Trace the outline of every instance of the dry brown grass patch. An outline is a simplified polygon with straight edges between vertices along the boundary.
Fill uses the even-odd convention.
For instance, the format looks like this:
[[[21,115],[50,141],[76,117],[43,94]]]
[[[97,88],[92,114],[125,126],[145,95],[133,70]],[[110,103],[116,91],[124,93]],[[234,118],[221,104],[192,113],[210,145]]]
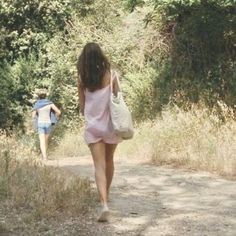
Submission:
[[[235,122],[232,110],[228,108],[223,104],[219,103],[221,112],[215,110],[211,111],[205,108],[194,107],[188,111],[184,111],[175,107],[170,108],[170,107],[163,111],[161,119],[156,120],[154,128],[155,132],[153,147],[152,159],[155,164],[171,164],[177,166],[184,166],[200,170],[205,170],[213,172],[232,178],[236,178],[236,122]]]
[[[0,154],[0,197],[1,207],[0,211],[5,211],[5,215],[11,215],[13,212],[21,218],[24,224],[20,226],[25,229],[44,219],[50,219],[57,218],[57,220],[72,217],[79,217],[85,214],[90,210],[94,203],[94,193],[88,179],[82,179],[71,174],[59,168],[45,166],[33,156],[28,156],[31,151],[26,148],[20,147],[15,137],[8,137],[2,133],[0,137],[0,145],[1,149]],[[7,231],[13,221],[14,216],[9,218],[8,223],[2,224],[0,226],[0,231]],[[18,224],[13,227],[20,227]]]

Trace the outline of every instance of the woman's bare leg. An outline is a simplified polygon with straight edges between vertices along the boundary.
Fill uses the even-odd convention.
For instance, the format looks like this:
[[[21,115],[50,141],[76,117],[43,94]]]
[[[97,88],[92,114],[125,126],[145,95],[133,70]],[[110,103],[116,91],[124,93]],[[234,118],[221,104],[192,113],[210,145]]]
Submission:
[[[114,173],[114,161],[113,159],[115,150],[117,146],[117,144],[106,144],[105,148],[105,152],[106,168],[106,173],[107,189],[107,195],[109,195],[109,192],[113,177]]]
[[[47,158],[46,151],[46,141],[45,134],[39,134],[40,146],[41,152],[44,160],[45,159]]]
[[[45,141],[46,153],[47,153],[48,146],[49,140],[49,134],[45,134]],[[47,157],[47,154],[46,155]]]
[[[99,222],[104,222],[108,220],[109,213],[109,209],[107,203],[107,189],[106,170],[105,150],[105,143],[101,142],[97,142],[99,143],[91,144],[89,145],[93,158],[95,169],[95,177],[97,186],[100,196],[101,203],[102,205],[102,209],[98,219]]]
[[[95,170],[95,178],[98,190],[99,193],[102,206],[107,206],[107,189],[106,170],[105,151],[105,143],[101,142],[97,142],[99,143],[90,144],[89,147],[93,158]]]

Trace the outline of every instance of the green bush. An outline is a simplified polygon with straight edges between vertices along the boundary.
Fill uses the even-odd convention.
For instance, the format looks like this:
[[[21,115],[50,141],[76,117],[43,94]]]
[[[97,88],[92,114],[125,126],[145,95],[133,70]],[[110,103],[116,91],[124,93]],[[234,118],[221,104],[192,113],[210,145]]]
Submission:
[[[168,102],[170,97],[174,97],[177,101],[184,99],[190,100],[192,102],[197,102],[203,98],[212,106],[218,100],[223,100],[229,105],[235,104],[236,100],[236,85],[234,80],[235,76],[235,53],[233,49],[236,35],[234,30],[236,22],[233,1],[220,1],[216,0],[194,1],[179,1],[174,0],[170,1],[155,1],[155,9],[152,14],[153,18],[152,24],[157,24],[159,31],[169,46],[169,50],[163,62],[159,79],[157,83],[161,93],[160,98],[162,103]],[[158,61],[159,56],[156,55]]]

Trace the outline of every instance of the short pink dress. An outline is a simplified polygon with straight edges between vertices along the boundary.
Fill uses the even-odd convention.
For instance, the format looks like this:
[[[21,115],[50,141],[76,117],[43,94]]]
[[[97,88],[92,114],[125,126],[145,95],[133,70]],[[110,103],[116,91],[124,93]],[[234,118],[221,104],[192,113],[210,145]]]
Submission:
[[[109,85],[101,89],[96,90],[93,92],[91,92],[86,89],[85,92],[85,107],[84,111],[85,121],[85,130],[84,139],[87,144],[96,143],[100,141],[110,144],[116,144],[120,142],[121,138],[116,135],[111,122],[111,118],[109,110],[109,104],[111,92],[111,87]]]

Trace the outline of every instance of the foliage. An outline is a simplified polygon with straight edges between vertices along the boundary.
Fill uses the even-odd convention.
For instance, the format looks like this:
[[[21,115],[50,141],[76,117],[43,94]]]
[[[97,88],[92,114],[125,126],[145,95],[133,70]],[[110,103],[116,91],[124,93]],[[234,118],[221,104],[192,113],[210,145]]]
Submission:
[[[72,14],[83,12],[84,5],[84,1],[56,0],[49,1],[45,0],[41,1],[37,0],[30,1],[18,0],[1,0],[0,20],[1,28],[7,32],[7,37],[5,38],[7,49],[9,54],[7,59],[14,61],[18,56],[27,55],[33,51],[38,53],[43,47],[44,43],[56,33],[60,31],[63,31],[67,21],[71,19]]]
[[[39,72],[41,65],[39,61],[31,53],[31,56],[27,58],[19,58],[15,62],[15,64],[11,66],[7,63],[3,63],[0,69],[1,78],[0,91],[1,91],[0,98],[0,112],[1,116],[0,128],[11,129],[15,126],[23,124],[24,118],[25,113],[32,104],[31,101],[32,101],[34,88],[40,83],[41,77],[41,73]]]
[[[50,63],[47,69],[47,80],[51,81],[50,84],[52,99],[57,101],[63,109],[63,115],[65,119],[66,126],[69,127],[77,126],[81,119],[78,115],[79,108],[78,106],[77,83],[77,76],[76,65],[78,56],[85,44],[92,41],[98,42],[108,57],[112,64],[112,68],[118,69],[121,75],[122,80],[129,93],[133,94],[129,97],[136,98],[139,96],[137,95],[134,87],[128,88],[129,78],[130,71],[135,71],[139,66],[133,56],[136,48],[134,45],[139,40],[134,37],[130,38],[128,34],[124,34],[121,30],[120,14],[122,13],[118,11],[118,1],[112,3],[109,1],[97,1],[93,6],[93,10],[85,19],[75,18],[66,28],[68,34],[64,37],[60,34],[51,39],[47,44],[47,56]],[[142,73],[137,73],[137,82],[141,76],[142,78]],[[136,103],[134,111],[138,109]],[[139,89],[143,91],[141,84]],[[150,79],[147,79],[147,83],[149,83]],[[107,18],[111,19],[108,21],[105,19]]]
[[[67,128],[78,124],[81,119],[78,115],[77,74],[75,66],[79,52],[86,42],[96,40],[103,44],[101,39],[105,37],[105,41],[110,37],[115,23],[119,15],[118,6],[118,1],[114,3],[110,1],[95,1],[90,0],[72,1],[63,0],[45,1],[38,2],[35,0],[28,3],[21,1],[9,1],[4,3],[3,8],[0,13],[2,16],[2,31],[0,41],[3,46],[3,51],[0,51],[0,55],[6,62],[7,67],[13,72],[15,79],[20,80],[17,76],[25,76],[25,81],[29,82],[24,84],[25,91],[18,94],[18,98],[12,95],[8,97],[11,104],[19,103],[20,99],[23,110],[29,108],[35,100],[34,95],[35,88],[42,87],[48,88],[50,97],[59,107],[63,111],[61,120]],[[25,63],[24,67],[18,67],[16,74],[14,64]],[[17,122],[13,122],[15,125],[22,124],[23,118]],[[31,63],[32,56],[34,59],[34,69]],[[27,94],[26,99],[22,99],[23,93]],[[16,112],[16,116],[20,116],[22,112]],[[28,62],[31,69],[25,68]],[[38,13],[33,17],[31,12]],[[105,19],[110,16],[111,22]],[[6,67],[2,67],[3,74]],[[9,114],[6,119],[11,120]],[[6,123],[1,126],[7,128]],[[7,18],[11,21],[3,20]],[[30,95],[28,92],[30,87]],[[20,69],[25,70],[20,72]]]
[[[160,92],[158,98],[162,104],[168,103],[170,99],[174,99],[179,105],[183,105],[184,101],[188,100],[192,102],[197,102],[203,98],[211,106],[215,104],[217,100],[224,100],[227,104],[231,105],[235,104],[236,100],[235,67],[235,43],[236,37],[234,29],[236,25],[234,1],[202,0],[188,0],[184,1],[170,0],[162,1],[154,0],[149,2],[153,3],[153,10],[149,11],[145,20],[148,28],[153,30],[153,35],[148,39],[152,48],[151,53],[147,54],[157,71],[159,75],[156,81],[156,87]],[[152,42],[156,39],[156,43]]]
[[[90,9],[89,7],[93,1],[70,1],[66,0],[40,1],[36,0],[28,1],[9,0],[5,1],[1,0],[0,19],[1,28],[0,35],[0,59],[1,63],[0,68],[1,79],[0,94],[1,107],[0,111],[1,115],[1,128],[7,129],[17,125],[23,125],[24,118],[23,114],[32,104],[32,100],[35,88],[42,87],[50,87],[50,83],[47,68],[50,63],[47,53],[46,43],[57,34],[62,31],[65,36],[67,32],[65,29],[66,25],[72,19],[72,15],[77,16],[86,15]]]
[[[9,67],[5,66],[7,65],[2,65],[0,69],[0,74],[2,81],[0,84],[0,89],[1,93],[0,100],[0,124],[1,128],[8,127],[12,127],[18,121],[22,121],[22,116],[15,116],[17,107],[12,103],[9,102],[11,98],[14,91],[12,91],[13,84],[14,84],[12,79],[10,75]]]
[[[124,96],[126,101],[130,107],[135,121],[138,122],[155,118],[157,111],[160,111],[160,104],[158,100],[154,99],[156,95],[156,90],[155,92],[154,85],[155,71],[148,68],[140,72],[134,72],[130,71],[125,74],[125,82],[122,86]]]
[[[188,111],[179,108],[175,105],[173,106],[168,105],[163,109],[161,117],[153,124],[151,133],[149,132],[150,136],[153,137],[152,150],[152,158],[155,164],[168,164],[176,166],[186,167],[205,170],[213,172],[232,178],[236,178],[236,161],[235,156],[236,138],[236,123],[234,119],[234,113],[232,109],[222,102],[219,102],[215,105],[213,110],[208,109],[205,105],[198,104],[197,106],[193,105]]]
[[[0,71],[3,82],[0,87],[0,100],[10,108],[4,109],[5,105],[1,106],[2,121],[1,128],[8,128],[18,124],[23,124],[26,112],[32,105],[35,88],[42,87],[47,87],[51,98],[63,112],[61,122],[63,127],[79,126],[81,119],[78,113],[77,79],[76,62],[81,49],[87,42],[92,41],[98,42],[111,62],[113,68],[119,72],[126,100],[131,107],[135,118],[138,121],[153,117],[161,110],[162,105],[172,100],[183,106],[187,101],[196,102],[204,98],[211,106],[220,98],[230,105],[235,104],[235,56],[234,49],[235,33],[233,29],[235,24],[233,1],[200,0],[182,1],[173,0],[165,1],[139,1],[122,1],[123,5],[120,5],[120,1],[102,0],[95,1],[91,0],[70,1],[66,0],[41,1],[35,0],[29,2],[12,0],[1,2],[3,6],[0,11],[0,22],[2,26],[0,33],[0,52],[1,64]],[[122,6],[127,6],[132,12],[127,13]],[[135,11],[136,6],[140,7]]]
[[[137,6],[141,6],[144,5],[145,1],[141,0],[128,0],[130,1],[123,0],[125,4],[125,5],[132,13]]]

